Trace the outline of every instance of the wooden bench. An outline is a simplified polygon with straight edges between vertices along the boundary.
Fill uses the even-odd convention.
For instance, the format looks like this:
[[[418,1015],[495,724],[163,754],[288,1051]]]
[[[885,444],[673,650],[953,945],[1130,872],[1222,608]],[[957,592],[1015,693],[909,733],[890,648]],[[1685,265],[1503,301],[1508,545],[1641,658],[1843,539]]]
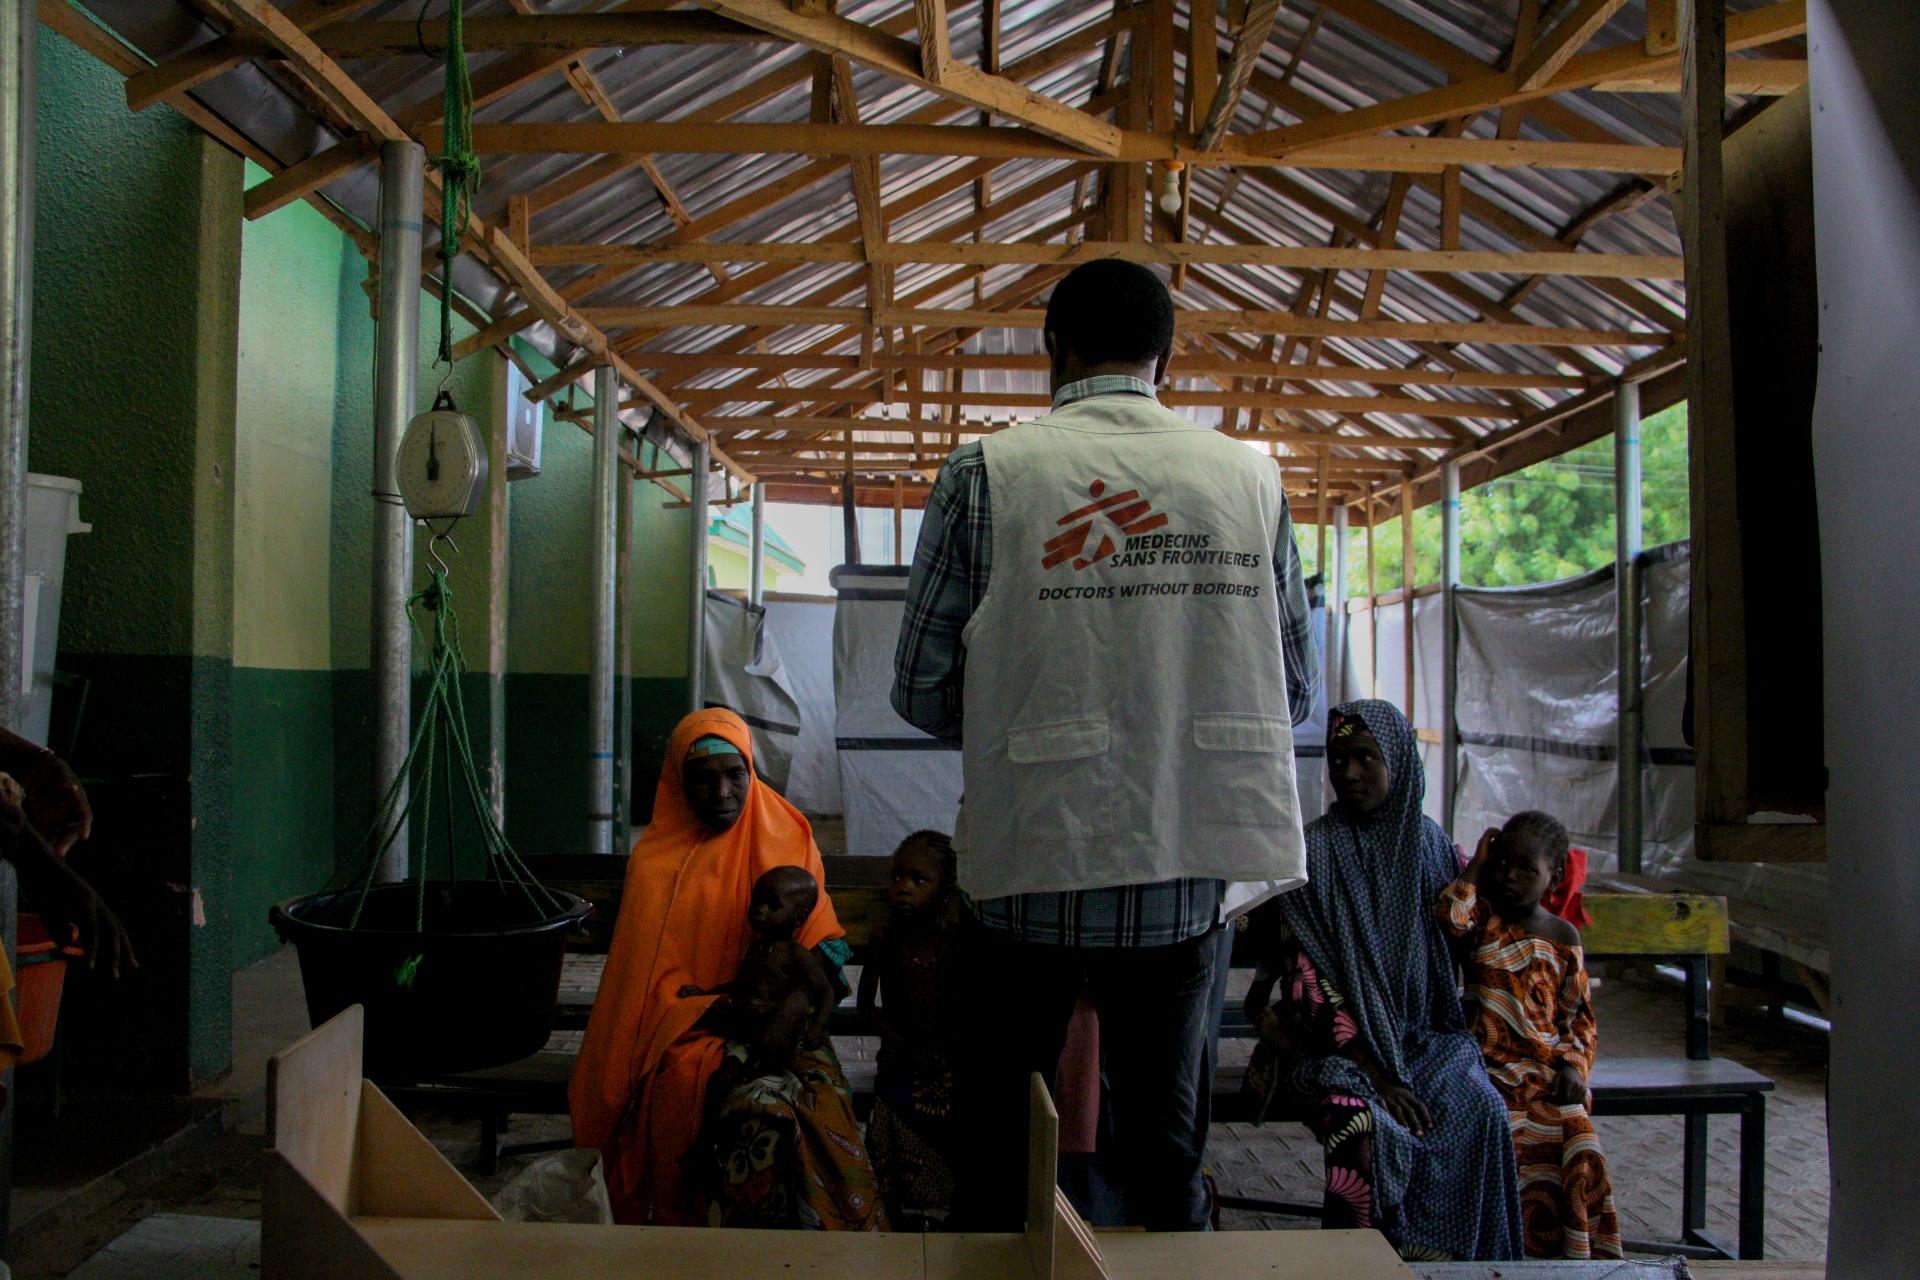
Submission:
[[[1589,960],[1624,958],[1667,961],[1683,970],[1686,1055],[1683,1059],[1601,1057],[1591,1081],[1595,1115],[1675,1115],[1683,1118],[1681,1238],[1678,1242],[1633,1242],[1637,1250],[1675,1252],[1692,1256],[1758,1259],[1764,1248],[1765,1095],[1775,1087],[1768,1077],[1710,1054],[1709,962],[1729,949],[1725,900],[1701,894],[1595,893],[1585,899],[1594,921],[1583,933]],[[564,1114],[571,1054],[543,1053],[507,1066],[387,1090],[404,1106],[436,1106],[473,1112],[482,1120],[482,1167],[497,1157],[497,1139],[509,1114]],[[577,943],[582,949],[605,951],[618,908],[626,858],[580,855],[536,857],[530,861],[543,882],[593,900],[597,910]],[[1708,1116],[1733,1114],[1741,1117],[1739,1235],[1737,1252],[1706,1233]],[[859,959],[876,926],[884,920],[885,859],[830,856],[825,869],[836,912]],[[1216,1072],[1212,1093],[1215,1119],[1224,1122],[1252,1120],[1241,1067],[1223,1067]],[[1319,1206],[1222,1196],[1223,1207],[1318,1216]],[[858,1105],[870,1103],[875,1065],[868,1060],[844,1063]],[[563,999],[556,1026],[584,1028],[592,1000],[585,994]],[[849,1000],[836,1012],[830,1029],[835,1036],[870,1035]],[[1221,1029],[1222,1038],[1249,1039],[1255,1034],[1237,1001],[1230,1001]],[[1236,949],[1235,968],[1251,968],[1251,960]]]

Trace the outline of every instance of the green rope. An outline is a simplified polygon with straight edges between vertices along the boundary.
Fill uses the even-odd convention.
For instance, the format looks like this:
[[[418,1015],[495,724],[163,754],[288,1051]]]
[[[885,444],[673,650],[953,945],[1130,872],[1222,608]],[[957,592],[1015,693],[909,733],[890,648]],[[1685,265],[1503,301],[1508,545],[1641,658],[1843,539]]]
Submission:
[[[407,608],[416,633],[422,632],[421,610],[432,615],[425,704],[404,760],[357,852],[367,858],[355,877],[359,892],[348,928],[357,928],[384,856],[408,826],[416,804],[422,805],[421,838],[415,890],[416,930],[425,932],[427,866],[436,760],[441,765],[449,872],[454,870],[452,799],[456,791],[464,795],[476,819],[490,878],[512,884],[539,916],[563,909],[562,898],[541,884],[502,833],[480,779],[481,771],[469,732],[460,677],[468,670],[461,650],[458,620],[451,607],[453,595],[445,567],[430,568],[428,585],[409,600]],[[408,790],[407,782],[417,777],[418,787]]]
[[[481,182],[481,165],[473,146],[472,91],[464,47],[463,14],[464,0],[450,0],[443,84],[443,153],[431,161],[442,173],[440,258],[441,264],[439,363],[452,366],[452,268],[471,214],[471,199]]]

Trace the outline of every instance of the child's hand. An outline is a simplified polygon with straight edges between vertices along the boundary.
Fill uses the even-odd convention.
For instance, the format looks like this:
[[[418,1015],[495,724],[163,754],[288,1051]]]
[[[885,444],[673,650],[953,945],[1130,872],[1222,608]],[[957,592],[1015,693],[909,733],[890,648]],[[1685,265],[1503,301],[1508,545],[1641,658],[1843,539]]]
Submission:
[[[1253,1019],[1253,1025],[1260,1039],[1278,1049],[1291,1049],[1291,1043],[1279,1016],[1272,1007],[1268,1006],[1259,1010]]]
[[[1402,1085],[1394,1084],[1379,1085],[1380,1102],[1391,1116],[1416,1137],[1423,1137],[1432,1127],[1431,1113],[1411,1090]]]
[[[1500,829],[1490,827],[1485,830],[1480,838],[1473,856],[1460,875],[1462,879],[1472,883],[1477,883],[1480,875],[1488,863],[1493,846],[1500,834]]]
[[[1587,1098],[1587,1088],[1585,1078],[1578,1068],[1571,1063],[1563,1062],[1556,1070],[1553,1082],[1549,1089],[1549,1100],[1560,1105],[1585,1105]]]

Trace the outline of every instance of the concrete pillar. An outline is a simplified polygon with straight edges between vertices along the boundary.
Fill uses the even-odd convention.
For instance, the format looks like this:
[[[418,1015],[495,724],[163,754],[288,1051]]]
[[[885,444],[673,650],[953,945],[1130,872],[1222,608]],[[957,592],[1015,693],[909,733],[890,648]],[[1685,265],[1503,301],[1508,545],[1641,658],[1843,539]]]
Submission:
[[[1324,674],[1328,708],[1345,701],[1347,613],[1347,576],[1346,557],[1349,511],[1345,500],[1335,503],[1332,515],[1332,539],[1327,578],[1328,626]]]
[[[37,8],[26,0],[0,0],[0,725],[15,726],[22,722],[26,668],[23,640],[25,551],[24,516],[28,462],[28,406],[31,342]],[[0,1257],[10,1229],[14,1106],[0,1113]],[[12,866],[0,863],[0,941],[11,969],[16,955],[17,886]],[[12,1072],[0,1076],[0,1084],[11,1090]]]
[[[705,705],[704,674],[704,641],[705,599],[708,571],[708,543],[707,530],[709,521],[708,476],[710,453],[708,444],[703,441],[694,444],[691,451],[690,508],[691,522],[689,556],[690,570],[687,651],[688,702],[690,712],[703,709]]]
[[[613,777],[614,676],[617,545],[617,512],[615,486],[620,430],[617,408],[619,388],[616,371],[608,364],[594,371],[594,424],[591,512],[591,608],[589,666],[587,852],[605,854],[615,852]]]
[[[398,812],[406,808],[408,783],[403,774],[411,733],[412,631],[406,607],[413,586],[413,523],[400,502],[395,464],[402,434],[416,411],[425,148],[410,142],[386,142],[381,149],[380,262],[377,308],[374,468],[375,512],[372,576],[372,632],[370,662],[374,724],[373,743],[372,811],[378,815],[389,792],[398,786]],[[400,881],[408,875],[410,834],[402,821],[380,837],[387,840],[378,875],[382,881]]]
[[[752,488],[748,599],[750,605],[757,607],[763,603],[764,589],[763,585],[765,557],[765,485],[757,482]]]

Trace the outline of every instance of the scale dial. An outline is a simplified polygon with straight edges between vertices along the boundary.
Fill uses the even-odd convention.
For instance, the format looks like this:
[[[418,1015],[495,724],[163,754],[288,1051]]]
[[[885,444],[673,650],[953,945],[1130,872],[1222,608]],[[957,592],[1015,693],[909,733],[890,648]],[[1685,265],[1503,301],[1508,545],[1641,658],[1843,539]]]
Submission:
[[[414,417],[406,429],[396,459],[396,480],[407,512],[417,520],[458,519],[475,513],[481,505],[487,488],[488,455],[480,432],[471,418],[453,409],[438,408]]]

